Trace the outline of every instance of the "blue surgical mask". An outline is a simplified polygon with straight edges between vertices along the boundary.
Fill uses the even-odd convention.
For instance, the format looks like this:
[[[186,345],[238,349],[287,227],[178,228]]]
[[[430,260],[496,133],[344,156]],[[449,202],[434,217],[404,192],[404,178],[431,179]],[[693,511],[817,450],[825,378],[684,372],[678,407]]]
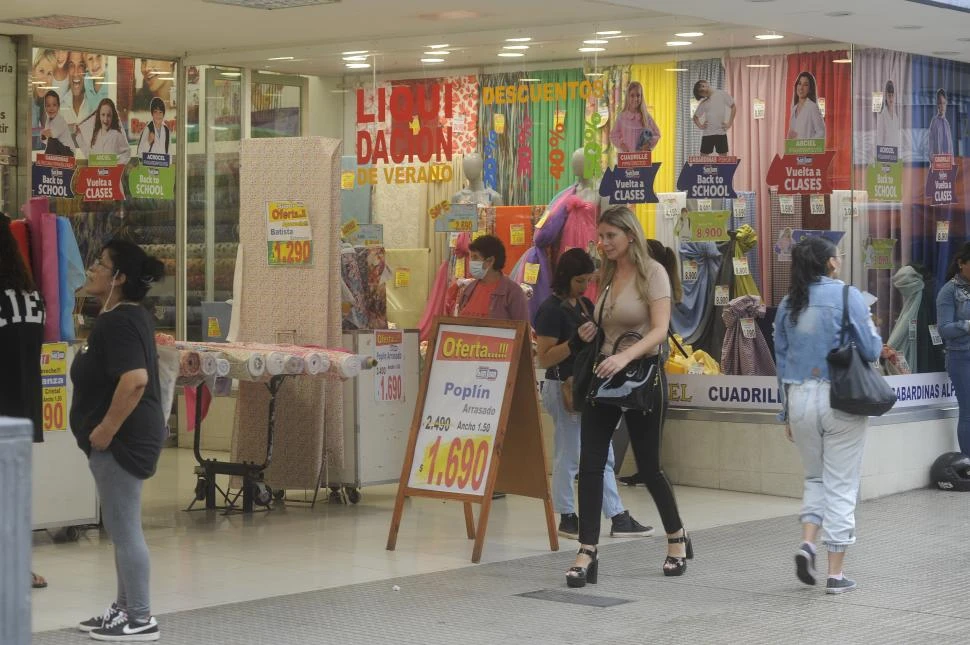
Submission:
[[[469,260],[469,272],[472,277],[477,279],[481,279],[485,277],[487,271],[484,266],[484,260]]]

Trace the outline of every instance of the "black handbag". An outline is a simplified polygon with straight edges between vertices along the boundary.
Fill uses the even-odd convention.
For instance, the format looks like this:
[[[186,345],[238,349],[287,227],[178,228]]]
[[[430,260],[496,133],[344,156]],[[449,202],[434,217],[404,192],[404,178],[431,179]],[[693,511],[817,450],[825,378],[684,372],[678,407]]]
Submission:
[[[840,346],[830,351],[827,357],[830,375],[830,405],[832,409],[855,415],[868,416],[880,416],[892,408],[897,399],[895,393],[881,374],[873,366],[861,356],[855,342],[846,339],[848,324],[848,295],[849,285],[845,285],[843,292],[843,311]]]
[[[630,361],[626,367],[608,379],[596,378],[590,390],[590,396],[593,402],[646,412],[652,412],[656,398],[657,390],[661,383],[659,353],[657,356],[643,357]],[[637,332],[625,332],[614,342],[613,355],[624,341],[639,342],[643,337]]]
[[[597,333],[593,340],[583,346],[576,354],[573,365],[573,403],[576,410],[580,411],[587,401],[591,386],[595,377],[594,372],[605,336],[602,327],[603,310],[605,306],[605,298],[611,286],[607,285],[602,296],[603,301],[596,325]]]

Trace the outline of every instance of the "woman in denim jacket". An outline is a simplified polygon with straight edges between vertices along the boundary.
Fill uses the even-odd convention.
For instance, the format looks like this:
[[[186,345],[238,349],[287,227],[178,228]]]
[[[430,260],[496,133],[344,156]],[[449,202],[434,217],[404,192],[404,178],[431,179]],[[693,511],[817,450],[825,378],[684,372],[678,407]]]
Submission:
[[[944,340],[947,356],[947,370],[954,387],[959,407],[959,418],[957,428],[957,435],[960,451],[966,455],[970,455],[970,242],[966,242],[953,259],[947,274],[947,281],[937,295],[937,320],[940,334]]]
[[[828,551],[828,577],[825,593],[840,593],[853,590],[857,584],[843,575],[842,566],[847,547],[855,542],[855,509],[861,474],[861,464],[868,418],[833,410],[829,403],[830,378],[826,358],[829,351],[840,346],[843,311],[843,282],[836,278],[841,267],[841,255],[832,243],[821,237],[807,237],[792,248],[791,291],[780,303],[775,323],[774,338],[777,368],[784,406],[781,417],[786,423],[786,436],[798,446],[805,472],[802,511],[802,542],[795,555],[797,576],[805,584],[816,585],[815,558],[815,540],[820,528]],[[883,344],[860,292],[849,288],[848,337],[856,343],[861,355],[868,361],[877,361]]]

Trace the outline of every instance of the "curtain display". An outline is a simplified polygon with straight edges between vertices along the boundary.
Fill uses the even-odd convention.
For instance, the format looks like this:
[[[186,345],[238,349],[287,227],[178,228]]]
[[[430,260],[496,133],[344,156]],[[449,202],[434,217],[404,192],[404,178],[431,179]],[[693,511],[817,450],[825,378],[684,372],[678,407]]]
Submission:
[[[675,169],[676,157],[677,121],[677,95],[678,91],[676,73],[666,71],[677,65],[672,61],[658,63],[632,65],[630,69],[630,80],[641,82],[644,92],[643,100],[661,132],[660,141],[653,150],[653,161],[662,163],[654,184],[655,192],[669,192],[674,190],[679,169]],[[656,208],[655,204],[637,204],[636,213],[647,238],[654,237],[654,217]]]
[[[677,80],[677,107],[676,152],[674,161],[675,175],[679,173],[689,156],[699,154],[703,132],[692,122],[693,87],[698,80],[707,80],[713,89],[724,89],[725,72],[720,58],[680,61],[676,62],[676,68],[688,70],[684,72],[675,73]],[[738,117],[742,116],[739,110]],[[729,147],[729,152],[734,152]]]
[[[549,203],[554,195],[575,181],[571,160],[574,151],[583,146],[586,111],[583,100],[577,95],[573,100],[529,103],[532,122],[531,151],[531,203]],[[582,69],[563,69],[532,73],[528,75],[541,83],[579,82],[586,80]],[[562,152],[561,173],[557,171],[558,177],[553,177],[550,154],[554,147]],[[564,128],[561,133],[556,131],[556,126],[560,122]]]
[[[518,156],[518,137],[524,117],[530,113],[531,106],[535,104],[513,102],[503,103],[479,101],[478,136],[479,145],[478,149],[486,163],[493,157],[497,162],[497,173],[494,180],[486,173],[485,183],[502,194],[505,205],[516,205],[529,204],[531,197],[531,177],[524,167],[520,170],[520,164],[525,164],[525,159],[520,160]],[[522,72],[485,74],[478,77],[481,89],[510,86],[517,87],[526,74]],[[494,149],[490,142],[491,132],[495,132]],[[533,176],[535,174],[530,161],[528,167]],[[533,123],[533,132],[538,126]]]
[[[777,373],[772,353],[756,320],[765,317],[766,308],[759,298],[749,295],[745,295],[732,300],[724,309],[722,315],[726,331],[722,348],[720,368],[722,373],[749,376],[773,376]]]

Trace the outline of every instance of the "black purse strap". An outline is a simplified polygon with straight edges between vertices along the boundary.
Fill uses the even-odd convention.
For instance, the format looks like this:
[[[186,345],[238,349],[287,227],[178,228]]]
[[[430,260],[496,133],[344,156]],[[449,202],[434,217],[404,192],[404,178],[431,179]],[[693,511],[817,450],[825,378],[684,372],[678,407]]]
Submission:
[[[846,342],[846,332],[849,320],[848,311],[848,303],[849,285],[845,284],[843,290],[843,309],[840,340],[840,345],[844,346]]]

